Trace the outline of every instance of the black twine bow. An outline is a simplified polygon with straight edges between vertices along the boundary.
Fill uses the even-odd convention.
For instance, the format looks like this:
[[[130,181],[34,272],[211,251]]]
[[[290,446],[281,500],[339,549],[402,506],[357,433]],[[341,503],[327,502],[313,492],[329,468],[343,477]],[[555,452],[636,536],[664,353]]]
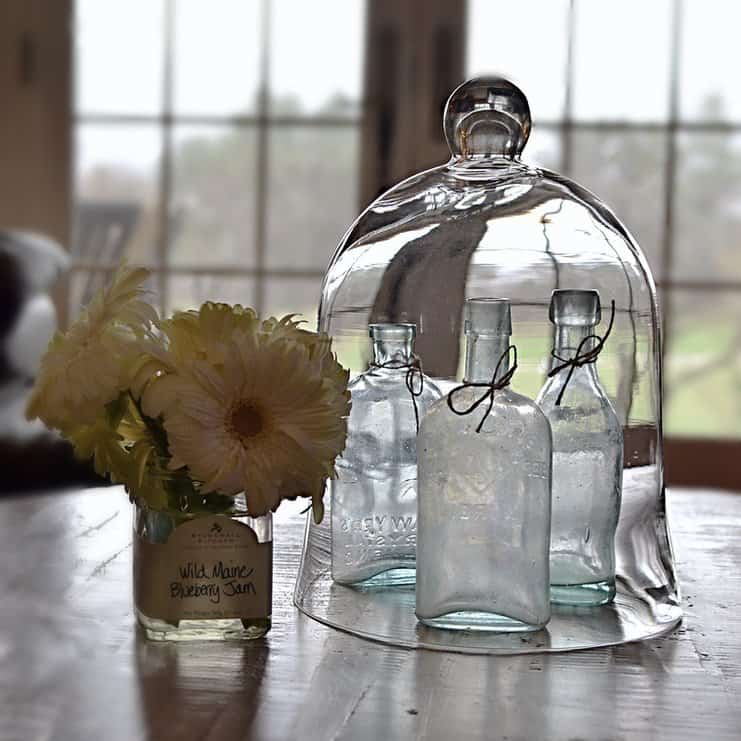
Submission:
[[[555,406],[560,406],[563,396],[576,368],[595,363],[605,344],[612,330],[615,316],[615,301],[611,300],[611,314],[608,326],[604,336],[593,334],[587,335],[580,343],[573,358],[564,358],[558,355],[554,349],[551,354],[553,358],[561,362],[548,373],[549,379],[568,367],[569,370],[555,403]],[[597,341],[591,349],[584,351],[584,347],[593,340]]]
[[[370,363],[371,367],[375,368],[392,369],[397,370],[406,369],[405,384],[410,394],[413,405],[417,434],[419,431],[419,413],[417,399],[423,393],[424,383],[424,377],[421,362],[418,356],[414,355],[408,363],[400,360],[391,360],[380,364],[374,363]]]
[[[451,411],[460,416],[468,415],[473,412],[482,404],[488,400],[488,407],[477,427],[475,432],[480,433],[483,426],[493,407],[495,391],[502,389],[509,385],[518,365],[517,348],[511,344],[501,355],[496,365],[490,382],[466,382],[451,390],[447,397],[447,402]],[[454,407],[453,395],[467,388],[486,388],[487,390],[480,398],[471,404],[465,409],[459,410]],[[509,356],[511,352],[513,356],[513,361],[509,369],[501,378],[497,379],[502,364]]]

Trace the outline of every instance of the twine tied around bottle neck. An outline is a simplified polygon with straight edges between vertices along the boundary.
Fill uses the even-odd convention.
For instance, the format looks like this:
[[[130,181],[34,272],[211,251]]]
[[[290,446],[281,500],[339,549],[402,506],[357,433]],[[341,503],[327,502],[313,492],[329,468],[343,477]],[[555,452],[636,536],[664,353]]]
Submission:
[[[447,405],[453,413],[460,416],[468,415],[473,412],[482,404],[488,402],[488,407],[476,429],[476,433],[480,433],[486,420],[491,412],[494,401],[494,391],[502,389],[509,385],[518,365],[517,349],[515,345],[510,345],[500,356],[493,372],[491,382],[465,382],[450,391],[447,397]],[[468,388],[483,388],[487,389],[481,397],[464,409],[455,409],[453,395]],[[512,362],[507,372],[499,378],[498,377],[501,366],[512,353]]]
[[[615,302],[614,298],[611,302],[611,315],[607,329],[603,336],[591,334],[583,338],[577,348],[575,355],[570,358],[560,357],[554,349],[551,353],[552,357],[561,362],[547,374],[550,379],[565,369],[570,368],[556,400],[555,406],[560,406],[567,387],[576,369],[588,364],[595,364],[612,330],[615,316]],[[584,350],[585,346],[593,340],[597,340],[591,349]]]
[[[370,363],[371,368],[398,370],[406,369],[405,380],[406,387],[410,394],[412,400],[414,412],[416,428],[417,433],[419,433],[419,423],[420,423],[417,399],[423,393],[424,383],[424,377],[420,358],[413,354],[409,362],[405,362],[401,360],[390,360],[383,363]]]

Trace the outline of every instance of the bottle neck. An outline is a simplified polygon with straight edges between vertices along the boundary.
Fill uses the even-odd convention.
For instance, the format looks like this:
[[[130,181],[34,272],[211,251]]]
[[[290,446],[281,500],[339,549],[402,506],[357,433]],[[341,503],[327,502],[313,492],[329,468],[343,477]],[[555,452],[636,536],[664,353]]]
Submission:
[[[498,377],[502,376],[509,370],[510,360],[507,350],[510,344],[510,335],[479,335],[474,332],[466,334],[466,363],[464,380],[469,383],[490,382],[495,369],[501,357],[505,355],[499,367]]]
[[[402,366],[410,364],[413,358],[414,346],[413,339],[375,339],[372,348],[372,363],[377,366],[381,366],[388,364]]]
[[[555,350],[561,357],[568,358],[573,358],[582,342],[589,336],[595,333],[595,325],[583,326],[572,326],[560,325],[557,326]],[[582,353],[593,348],[596,341],[595,339],[584,344],[581,349]]]
[[[581,345],[581,355],[593,348],[597,341],[594,339],[581,344],[586,338],[595,333],[596,325],[580,326],[572,326],[558,325],[556,334],[555,355],[564,360],[574,359]],[[588,363],[576,370],[596,377],[596,364]],[[559,366],[562,361],[553,357],[551,367]]]

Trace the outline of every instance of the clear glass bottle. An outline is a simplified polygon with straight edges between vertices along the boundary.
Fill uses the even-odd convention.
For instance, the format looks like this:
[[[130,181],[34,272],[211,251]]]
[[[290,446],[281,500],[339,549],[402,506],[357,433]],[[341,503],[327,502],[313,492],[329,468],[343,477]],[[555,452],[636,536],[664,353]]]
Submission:
[[[346,449],[337,463],[337,479],[331,482],[332,576],[338,583],[355,584],[372,580],[369,585],[401,585],[414,583],[416,554],[417,446],[417,417],[422,418],[431,404],[441,398],[440,390],[419,371],[410,371],[416,359],[414,354],[415,324],[381,323],[369,325],[373,353],[370,368],[351,382],[352,409],[349,420]]]
[[[141,499],[134,500],[133,546],[134,604],[137,618],[149,640],[165,641],[257,639],[265,635],[271,628],[272,580],[272,513],[255,518],[249,515],[244,494],[233,496],[214,494],[203,495],[195,493],[170,494],[173,506],[163,510],[151,508]]]
[[[541,629],[550,618],[548,558],[550,527],[551,432],[545,416],[532,401],[506,387],[494,391],[490,413],[486,399],[466,415],[453,414],[446,399],[434,405],[420,425],[419,445],[418,552],[416,615],[423,623],[434,627],[471,630],[527,631]],[[501,378],[509,369],[508,349],[511,331],[510,306],[507,300],[471,299],[466,302],[465,332],[467,341],[465,383],[489,384],[500,358],[504,358],[496,378]],[[486,395],[486,388],[473,386],[455,393],[455,409],[464,410]]]
[[[598,377],[596,363],[588,363],[574,369],[567,383],[570,367],[565,367],[546,381],[536,400],[551,423],[553,442],[553,459],[551,552],[550,561],[552,602],[580,605],[598,605],[610,602],[615,596],[615,535],[620,508],[623,466],[623,433],[621,424]],[[552,295],[549,316],[556,329],[554,356],[554,367],[574,357],[580,347],[582,353],[591,349],[597,340],[588,338],[594,334],[601,317],[599,293],[593,290],[555,290]]]

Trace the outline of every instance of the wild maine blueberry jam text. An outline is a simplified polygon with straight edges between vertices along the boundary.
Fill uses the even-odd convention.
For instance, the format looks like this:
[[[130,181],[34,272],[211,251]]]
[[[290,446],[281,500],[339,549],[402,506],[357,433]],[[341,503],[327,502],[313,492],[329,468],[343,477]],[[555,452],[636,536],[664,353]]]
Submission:
[[[213,604],[219,604],[222,598],[248,594],[256,595],[256,589],[252,577],[255,568],[242,564],[225,564],[220,560],[209,569],[205,563],[191,562],[178,566],[180,580],[171,582],[170,587],[170,599],[179,599],[206,598]]]

